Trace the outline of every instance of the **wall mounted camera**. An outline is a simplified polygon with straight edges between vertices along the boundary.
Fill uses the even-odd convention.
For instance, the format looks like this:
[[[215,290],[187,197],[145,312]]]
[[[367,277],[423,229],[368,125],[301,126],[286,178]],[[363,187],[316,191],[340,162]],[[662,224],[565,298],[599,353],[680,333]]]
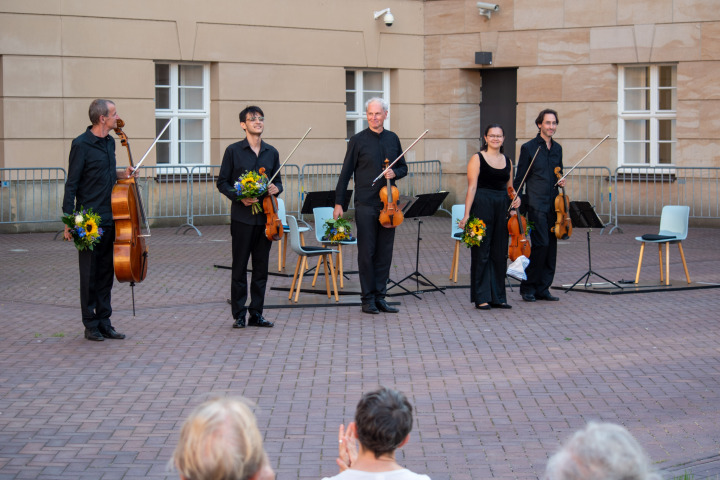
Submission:
[[[499,12],[500,8],[498,4],[489,3],[483,2],[477,2],[477,5],[480,15],[487,16],[488,19],[490,19],[493,12]]]
[[[374,12],[374,19],[376,20],[382,16],[382,19],[385,25],[389,27],[393,25],[394,21],[394,17],[390,11],[390,7],[382,10]]]

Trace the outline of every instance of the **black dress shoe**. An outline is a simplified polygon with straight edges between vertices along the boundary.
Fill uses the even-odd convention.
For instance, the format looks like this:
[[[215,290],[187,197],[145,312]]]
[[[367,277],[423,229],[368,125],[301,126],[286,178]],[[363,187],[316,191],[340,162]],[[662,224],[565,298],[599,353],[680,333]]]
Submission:
[[[546,294],[541,296],[536,295],[535,298],[538,300],[553,301],[557,301],[561,300],[557,297],[553,296],[549,293]]]
[[[115,329],[111,327],[110,329],[104,329],[100,331],[101,335],[105,338],[116,339],[125,339],[126,335],[118,332],[114,330]]]
[[[489,305],[493,308],[504,309],[510,309],[513,307],[512,306],[506,303],[492,303]]]
[[[481,304],[476,304],[475,307],[476,309],[485,310],[489,310],[492,308],[490,304],[480,305]]]
[[[381,300],[376,300],[375,304],[377,309],[380,311],[388,313],[398,313],[399,309],[395,307],[389,305],[384,299],[379,299]]]
[[[362,312],[368,314],[378,314],[380,313],[378,309],[375,304],[363,304],[362,307]]]
[[[522,299],[527,302],[534,302],[536,301],[536,297],[532,294],[522,294]]]
[[[86,329],[84,335],[87,340],[96,341],[104,341],[104,338],[102,334],[98,331],[90,331]]]
[[[232,328],[245,328],[246,324],[245,321],[245,317],[243,316],[244,317],[237,318],[233,324]]]
[[[251,316],[247,324],[248,326],[259,327],[263,327],[270,328],[274,326],[274,323],[268,321],[261,316],[262,315],[259,315],[255,316]]]

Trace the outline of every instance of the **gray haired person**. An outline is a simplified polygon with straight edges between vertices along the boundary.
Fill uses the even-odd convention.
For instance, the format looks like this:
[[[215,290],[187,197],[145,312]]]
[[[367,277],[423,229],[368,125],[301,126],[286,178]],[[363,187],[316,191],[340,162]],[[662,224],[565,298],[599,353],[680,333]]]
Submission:
[[[627,429],[617,424],[590,422],[584,429],[577,432],[549,459],[543,480],[661,480],[662,477],[653,470],[650,460],[640,445]]]

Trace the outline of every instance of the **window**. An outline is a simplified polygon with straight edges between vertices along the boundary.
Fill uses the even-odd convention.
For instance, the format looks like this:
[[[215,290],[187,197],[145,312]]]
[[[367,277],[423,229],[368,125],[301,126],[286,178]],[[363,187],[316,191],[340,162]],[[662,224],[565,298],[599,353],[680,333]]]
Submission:
[[[355,134],[367,128],[367,121],[365,113],[365,102],[371,98],[376,97],[380,97],[389,102],[389,76],[387,71],[365,70],[346,70],[346,108],[347,140]],[[389,121],[385,120],[384,128],[389,128]]]
[[[618,125],[619,165],[638,165],[653,166],[673,164],[676,141],[677,70],[675,65],[622,66],[619,71],[619,118]]]
[[[202,64],[155,63],[155,101],[156,135],[160,133],[170,119],[174,120],[156,145],[157,150],[156,155],[158,165],[200,165],[209,163],[209,66]]]

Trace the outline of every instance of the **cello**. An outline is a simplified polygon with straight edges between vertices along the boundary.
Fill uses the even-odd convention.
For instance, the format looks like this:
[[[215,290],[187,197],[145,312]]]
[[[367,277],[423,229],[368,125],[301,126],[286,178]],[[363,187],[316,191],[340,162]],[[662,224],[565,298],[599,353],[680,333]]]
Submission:
[[[130,283],[131,287],[143,281],[147,275],[148,257],[148,249],[146,245],[144,235],[141,235],[140,220],[147,226],[147,221],[141,197],[138,193],[135,177],[131,174],[129,178],[119,179],[113,188],[111,197],[112,213],[115,224],[115,240],[113,250],[113,257],[115,276],[120,283]],[[135,168],[127,136],[122,129],[125,125],[123,120],[118,118],[115,132],[121,140],[121,145],[127,148],[130,166]],[[133,297],[133,313],[134,311],[134,295]]]
[[[395,186],[391,185],[391,181],[387,177],[387,186],[383,186],[379,192],[380,198],[384,205],[380,213],[379,220],[382,226],[386,228],[394,228],[400,225],[404,220],[404,216],[398,207],[397,200],[399,197],[399,189]],[[384,163],[386,171],[388,168],[389,160],[385,159]]]
[[[508,256],[511,261],[515,261],[519,256],[523,255],[527,258],[530,258],[531,248],[530,243],[526,236],[527,228],[526,219],[518,213],[515,215],[510,215],[507,225],[510,236],[508,248]],[[512,201],[516,198],[517,194],[512,186],[507,187],[508,194]]]
[[[559,187],[560,190],[555,199],[555,203],[556,221],[551,230],[555,235],[557,239],[561,239],[564,240],[569,239],[572,233],[572,225],[569,213],[569,197],[564,192],[564,187]],[[562,179],[561,168],[562,167],[558,166],[553,170],[558,180]]]

